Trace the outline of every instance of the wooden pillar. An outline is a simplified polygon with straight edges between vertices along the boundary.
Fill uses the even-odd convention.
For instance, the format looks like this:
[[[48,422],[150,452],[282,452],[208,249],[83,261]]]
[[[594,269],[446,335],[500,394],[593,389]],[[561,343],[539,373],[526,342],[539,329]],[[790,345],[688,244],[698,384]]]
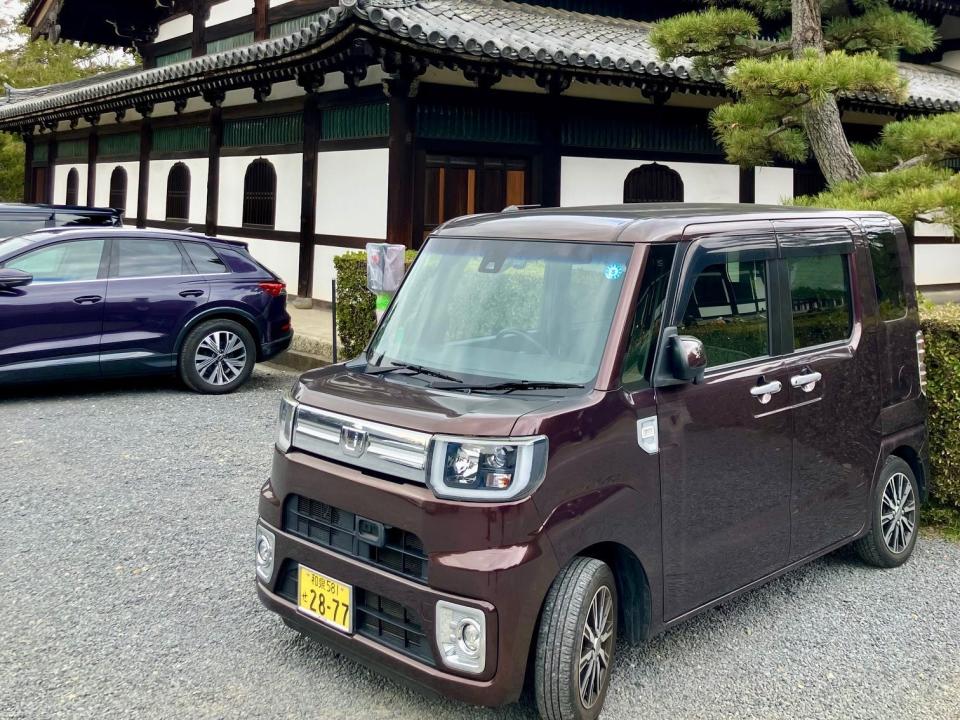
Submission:
[[[58,151],[58,144],[55,136],[51,136],[48,146],[48,168],[46,182],[45,196],[44,201],[51,204],[54,202],[56,164]]]
[[[389,105],[390,128],[389,137],[387,232],[387,242],[413,247],[414,222],[413,203],[415,180],[415,160],[414,145],[416,118],[415,82],[404,78],[396,78],[387,81],[387,88],[390,96]]]
[[[205,100],[211,104],[209,123],[208,170],[207,198],[206,209],[206,233],[211,236],[216,236],[218,232],[219,210],[220,163],[223,133],[222,104],[225,95],[221,93],[205,95]]]
[[[23,202],[29,203],[34,202],[33,173],[34,138],[32,129],[23,133],[22,137],[24,144],[24,179]]]
[[[269,0],[255,0],[254,11],[254,37],[256,41],[265,40],[269,38],[269,22],[268,18],[269,6]]]
[[[545,101],[540,113],[541,153],[541,190],[539,202],[544,207],[559,207],[561,195],[561,127],[560,98],[558,94],[551,93]]]
[[[318,89],[321,85],[314,80],[305,83],[302,79],[301,83],[307,91],[304,103],[304,124],[301,209],[301,223],[299,249],[299,268],[297,294],[299,302],[298,306],[311,306],[314,269],[317,197],[318,155],[318,145],[320,137],[320,114]]]
[[[92,125],[88,141],[87,174],[87,193],[86,202],[87,206],[92,207],[96,205],[96,172],[98,148],[98,143],[99,139],[96,126]]]
[[[206,26],[205,24],[209,14],[209,4],[208,0],[193,0],[191,12],[193,16],[192,45],[192,57],[199,57],[206,54]]]
[[[150,118],[151,109],[139,106],[138,110],[143,116],[140,131],[139,176],[138,193],[137,228],[145,228],[147,223],[149,194],[150,156],[152,149],[152,122]]]

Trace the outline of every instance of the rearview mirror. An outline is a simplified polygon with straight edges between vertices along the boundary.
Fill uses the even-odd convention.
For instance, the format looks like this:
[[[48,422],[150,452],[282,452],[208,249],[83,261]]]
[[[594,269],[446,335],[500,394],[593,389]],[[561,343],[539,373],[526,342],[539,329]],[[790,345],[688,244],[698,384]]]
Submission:
[[[33,281],[33,276],[26,272],[20,270],[9,268],[0,268],[0,289],[6,289],[20,287],[28,285]]]
[[[678,380],[698,384],[702,381],[708,364],[708,360],[703,343],[695,337],[679,335],[675,335],[670,338],[670,345],[668,349],[673,377]]]

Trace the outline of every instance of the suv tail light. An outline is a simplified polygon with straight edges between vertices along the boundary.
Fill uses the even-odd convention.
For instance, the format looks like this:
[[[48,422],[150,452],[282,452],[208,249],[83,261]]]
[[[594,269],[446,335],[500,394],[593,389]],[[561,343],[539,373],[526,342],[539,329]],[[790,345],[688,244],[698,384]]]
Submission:
[[[262,282],[258,285],[265,293],[273,297],[277,297],[284,293],[286,289],[286,284],[282,282]]]
[[[926,395],[927,381],[927,370],[925,362],[925,340],[922,331],[916,332],[916,340],[918,363],[919,382],[921,394]]]

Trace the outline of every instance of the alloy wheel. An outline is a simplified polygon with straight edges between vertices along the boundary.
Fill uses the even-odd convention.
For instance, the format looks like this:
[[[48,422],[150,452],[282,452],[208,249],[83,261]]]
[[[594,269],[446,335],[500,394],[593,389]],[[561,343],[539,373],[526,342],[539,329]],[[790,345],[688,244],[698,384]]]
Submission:
[[[893,554],[899,554],[905,551],[909,546],[916,528],[916,503],[911,481],[904,473],[899,472],[892,475],[888,480],[884,488],[882,499],[881,518],[881,528],[886,546]]]
[[[247,362],[247,351],[242,339],[236,334],[227,330],[221,330],[210,333],[200,343],[195,354],[195,367],[201,378],[212,385],[221,386],[231,383],[243,372]]]
[[[584,708],[589,709],[593,707],[600,696],[610,668],[610,660],[612,656],[614,639],[613,634],[613,598],[609,588],[603,585],[598,589],[593,598],[584,624],[578,670],[578,679],[580,698]]]

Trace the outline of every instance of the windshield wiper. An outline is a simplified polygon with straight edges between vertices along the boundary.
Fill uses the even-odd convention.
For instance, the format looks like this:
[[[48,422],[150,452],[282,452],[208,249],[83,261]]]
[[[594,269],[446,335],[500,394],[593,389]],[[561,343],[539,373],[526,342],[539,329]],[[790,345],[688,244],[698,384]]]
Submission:
[[[388,367],[383,367],[377,366],[372,369],[365,370],[365,374],[372,375],[382,375],[392,373],[401,370],[405,370],[410,371],[414,374],[426,375],[451,382],[457,383],[456,388],[463,384],[463,380],[454,376],[445,374],[422,366],[412,364],[398,363]]]
[[[511,381],[507,382],[481,385],[457,385],[449,387],[433,385],[434,389],[450,389],[483,392],[488,391],[495,392],[500,391],[508,393],[517,391],[530,390],[569,389],[582,389],[586,386],[580,384],[539,381]]]

